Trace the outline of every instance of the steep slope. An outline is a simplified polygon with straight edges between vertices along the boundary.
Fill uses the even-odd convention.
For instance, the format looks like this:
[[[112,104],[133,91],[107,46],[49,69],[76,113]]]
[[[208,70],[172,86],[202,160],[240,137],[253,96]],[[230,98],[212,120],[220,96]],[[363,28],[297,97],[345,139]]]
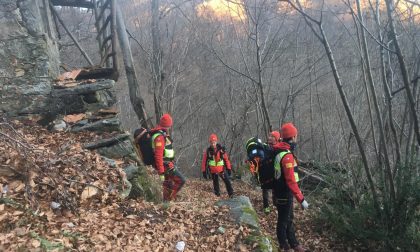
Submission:
[[[75,133],[51,132],[33,125],[25,125],[16,121],[12,123],[2,122],[0,134],[0,186],[2,190],[0,201],[0,250],[4,251],[27,250],[57,250],[99,251],[173,251],[178,241],[185,241],[185,251],[252,251],[258,244],[244,243],[251,230],[247,227],[238,225],[233,222],[227,207],[218,207],[214,205],[220,199],[213,194],[211,181],[189,179],[176,201],[169,205],[152,203],[139,199],[122,200],[121,193],[125,189],[123,184],[124,174],[119,166],[127,160],[116,160],[114,168],[96,153],[80,148],[84,143],[92,141],[99,137],[95,133],[87,132]],[[343,250],[331,240],[326,238],[330,236],[316,234],[309,213],[296,209],[296,222],[298,235],[303,245],[315,251]],[[244,182],[234,181],[235,194],[249,196],[259,216],[262,232],[275,240],[276,212],[272,211],[268,216],[262,213],[262,203],[260,193]],[[226,192],[222,198],[228,198]]]

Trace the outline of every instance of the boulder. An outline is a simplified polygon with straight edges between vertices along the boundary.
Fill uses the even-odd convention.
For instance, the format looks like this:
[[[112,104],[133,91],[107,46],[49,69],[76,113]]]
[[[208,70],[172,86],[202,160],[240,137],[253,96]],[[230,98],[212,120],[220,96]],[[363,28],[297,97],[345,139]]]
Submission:
[[[277,249],[270,238],[263,235],[260,230],[258,216],[253,207],[251,202],[249,198],[245,196],[239,196],[227,200],[223,200],[216,202],[216,206],[229,206],[230,212],[236,223],[242,225],[246,225],[253,229],[253,231],[249,236],[245,238],[245,242],[249,244],[257,244],[253,251],[264,252],[268,252],[277,251]]]
[[[230,212],[234,219],[237,224],[244,224],[256,230],[259,230],[259,223],[257,214],[254,209],[251,203],[249,198],[245,196],[240,196],[233,198],[219,201],[215,204],[218,206],[222,206],[226,205],[230,207]]]

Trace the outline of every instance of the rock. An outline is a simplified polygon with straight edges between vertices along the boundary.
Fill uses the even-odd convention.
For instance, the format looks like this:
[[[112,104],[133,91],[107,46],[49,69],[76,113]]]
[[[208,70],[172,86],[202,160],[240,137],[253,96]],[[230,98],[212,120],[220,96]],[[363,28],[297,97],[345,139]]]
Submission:
[[[130,197],[135,198],[139,197],[143,197],[145,200],[155,202],[161,202],[162,200],[161,189],[161,184],[152,179],[147,173],[144,166],[139,166],[138,171],[133,179],[129,180],[132,184],[132,189],[130,193]]]
[[[241,196],[231,199],[218,201],[216,204],[218,206],[222,206],[226,205],[230,207],[230,211],[234,218],[237,224],[244,224],[254,229],[259,231],[259,223],[257,214],[253,208],[253,207],[248,197],[244,196]]]
[[[117,167],[116,161],[112,159],[110,159],[106,157],[103,156],[102,158],[110,167],[115,168]]]
[[[107,146],[96,149],[99,154],[108,158],[114,159],[118,159],[122,158],[127,157],[133,160],[136,160],[136,154],[133,146],[130,140],[125,140],[110,146]]]
[[[138,166],[134,165],[135,164],[132,164],[128,165],[128,166],[124,168],[124,170],[126,174],[127,179],[130,180],[134,178],[138,173],[138,168],[139,170]]]
[[[66,226],[70,228],[74,228],[75,226],[75,224],[71,222],[67,223],[65,223],[65,227]]]
[[[51,126],[50,127],[51,130],[54,131],[64,131],[66,129],[67,125],[65,121],[63,120],[56,120],[54,121],[53,121]]]
[[[84,144],[84,146],[83,147],[90,150],[95,149],[97,149],[103,147],[109,147],[113,145],[117,144],[125,140],[128,140],[130,136],[129,134],[125,133],[126,134],[122,134],[109,138],[100,140],[95,142]]]
[[[245,243],[252,245],[253,244],[257,244],[256,248],[252,251],[259,252],[267,252],[278,251],[278,250],[271,239],[267,237],[261,235],[260,233],[256,232],[252,232],[250,235],[245,238]]]
[[[52,209],[55,209],[53,210],[58,209],[61,207],[61,204],[57,202],[52,201],[50,205]]]
[[[105,119],[101,120],[91,123],[89,123],[85,125],[80,127],[78,126],[72,128],[71,131],[74,132],[86,131],[107,132],[112,132],[116,131],[121,132],[119,119],[115,118],[111,118],[109,119]]]
[[[120,193],[119,193],[121,198],[124,199],[128,197],[129,196],[132,189],[132,185],[131,182],[130,182],[126,179],[124,179],[124,189],[121,184],[120,189]]]
[[[225,227],[224,229],[221,225],[217,230],[218,233],[220,234],[224,234],[225,232]]]
[[[48,111],[49,102],[49,95],[51,91],[51,80],[58,75],[60,66],[58,45],[56,41],[54,29],[54,24],[49,13],[49,7],[44,6],[49,2],[41,1],[12,1],[8,0],[0,2],[0,27],[2,27],[0,38],[1,43],[0,58],[9,60],[0,61],[0,111],[4,111],[7,115],[14,116],[23,114],[44,113]]]
[[[75,123],[74,126],[75,127],[80,127],[84,126],[89,123],[88,119],[84,119],[82,120],[81,120]]]
[[[230,206],[230,213],[234,218],[236,222],[241,225],[246,225],[252,228],[253,232],[244,240],[249,244],[257,244],[253,251],[269,252],[273,251],[277,251],[274,244],[270,238],[263,236],[260,230],[258,216],[253,207],[248,197],[244,196],[241,196],[227,200],[223,200],[216,202],[217,206]],[[220,232],[219,230],[221,227],[216,231]]]
[[[84,83],[82,82],[74,87],[63,88],[59,86],[53,89],[52,92],[52,96],[55,97],[62,97],[60,98],[66,97],[70,95],[72,96],[75,95],[79,96],[88,95],[92,95],[96,96],[96,92],[99,91],[108,89],[112,89],[116,83],[112,80],[97,80],[96,82],[92,83]],[[94,102],[98,101],[97,98],[88,98],[89,99],[87,100],[92,99],[96,100],[91,102]]]

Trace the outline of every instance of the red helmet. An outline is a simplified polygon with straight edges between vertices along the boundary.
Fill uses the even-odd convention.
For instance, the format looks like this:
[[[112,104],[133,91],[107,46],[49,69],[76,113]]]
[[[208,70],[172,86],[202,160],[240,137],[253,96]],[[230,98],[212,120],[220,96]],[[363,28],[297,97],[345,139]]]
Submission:
[[[280,132],[276,131],[273,131],[269,134],[274,137],[276,141],[280,141],[278,140],[282,137],[281,136]]]
[[[298,131],[296,127],[292,124],[294,123],[285,123],[287,124],[283,124],[283,126],[281,128],[282,136],[284,139],[288,139],[293,137],[296,136],[297,136]]]
[[[209,142],[217,141],[216,142],[218,141],[217,135],[213,133],[213,135],[212,133],[209,137]]]
[[[159,125],[162,127],[168,127],[168,128],[172,126],[173,125],[173,121],[171,116],[168,114],[163,114],[161,118],[160,119]]]

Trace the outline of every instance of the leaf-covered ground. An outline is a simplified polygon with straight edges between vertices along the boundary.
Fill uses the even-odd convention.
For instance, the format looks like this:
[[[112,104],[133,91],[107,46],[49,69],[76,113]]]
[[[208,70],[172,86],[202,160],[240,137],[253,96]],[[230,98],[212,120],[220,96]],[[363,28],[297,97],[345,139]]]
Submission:
[[[251,251],[255,244],[245,244],[244,240],[250,231],[247,227],[238,226],[232,222],[227,208],[213,206],[219,198],[213,195],[211,181],[189,179],[176,201],[169,205],[149,203],[139,199],[123,200],[119,197],[118,190],[125,186],[121,182],[124,175],[120,166],[128,160],[118,160],[116,168],[112,168],[95,152],[84,150],[81,145],[99,137],[92,133],[52,133],[42,128],[32,125],[24,125],[18,122],[10,123],[2,122],[0,126],[0,187],[2,194],[0,201],[0,251],[30,251],[53,250],[80,251],[173,251],[178,240],[186,243],[185,251]],[[295,214],[297,234],[302,244],[312,251],[341,251],[345,249],[335,243],[328,234],[317,233],[309,211],[303,212],[296,205]],[[259,216],[263,233],[270,236],[275,240],[276,210],[265,216],[262,212],[261,193],[244,182],[234,181],[235,194],[249,196]],[[224,228],[224,232],[220,232],[219,227]],[[222,198],[227,198],[226,192]]]

